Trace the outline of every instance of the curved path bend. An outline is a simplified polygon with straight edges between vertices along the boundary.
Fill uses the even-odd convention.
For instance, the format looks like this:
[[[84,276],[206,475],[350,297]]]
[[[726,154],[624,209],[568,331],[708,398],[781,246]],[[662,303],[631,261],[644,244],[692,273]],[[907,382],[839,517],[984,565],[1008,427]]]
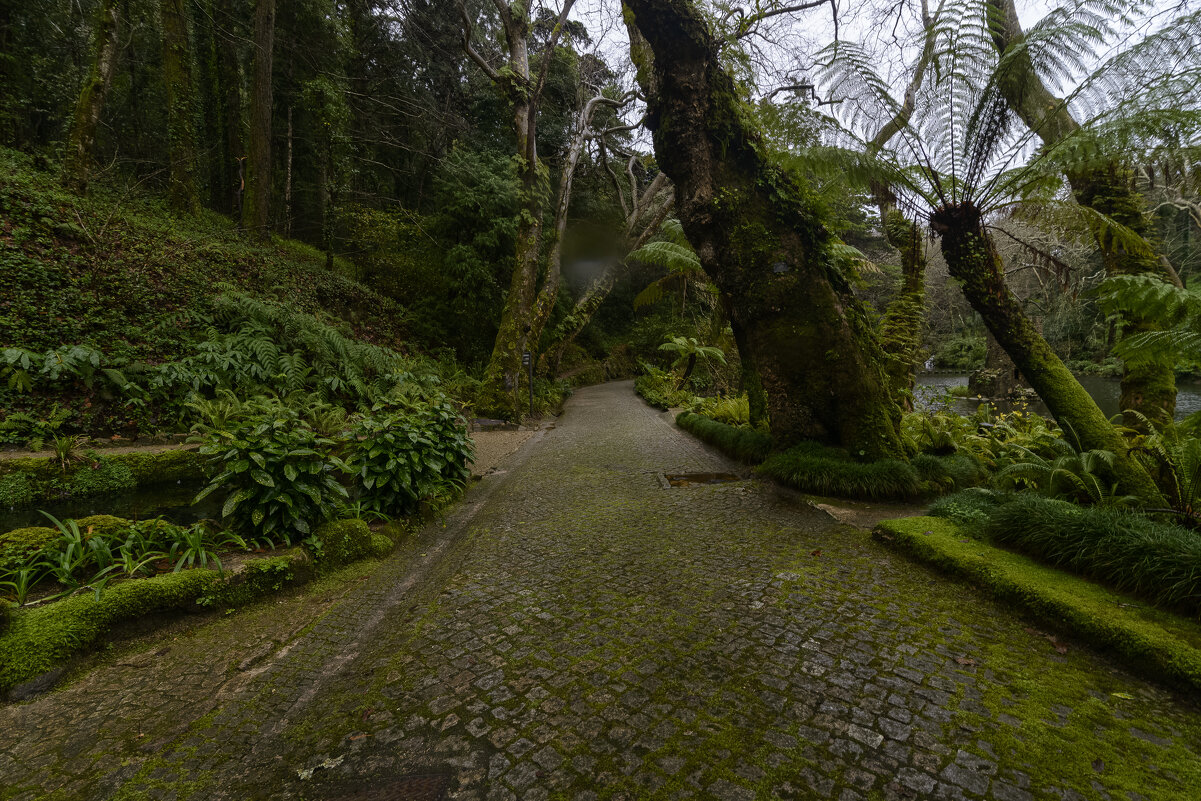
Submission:
[[[617,382],[578,391],[559,422],[471,490],[443,526],[430,526],[403,551],[371,570],[190,628],[177,628],[120,651],[58,692],[0,709],[0,799],[318,799],[451,798],[976,799],[1201,799],[1201,714],[1193,702],[1131,674],[1084,647],[1052,641],[1005,610],[875,545],[865,534],[753,481],[664,489],[660,472],[740,470],[681,432]]]

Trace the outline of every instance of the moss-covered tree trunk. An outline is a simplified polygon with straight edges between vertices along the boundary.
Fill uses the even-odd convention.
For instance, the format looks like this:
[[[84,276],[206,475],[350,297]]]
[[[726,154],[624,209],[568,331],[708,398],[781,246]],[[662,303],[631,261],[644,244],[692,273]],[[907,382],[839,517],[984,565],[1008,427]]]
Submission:
[[[950,275],[960,281],[965,297],[1037,392],[1061,426],[1074,432],[1083,448],[1107,450],[1115,454],[1115,472],[1123,491],[1154,505],[1161,505],[1162,499],[1150,475],[1129,453],[1127,443],[1038,332],[1005,282],[1000,255],[984,230],[979,210],[970,204],[940,209],[932,218],[932,225],[941,237],[941,247]]]
[[[1023,45],[1025,38],[1013,0],[989,0],[993,40],[999,52],[1008,59],[1007,67],[1000,77],[999,86],[1008,104],[1047,147],[1054,147],[1079,130],[1079,125],[1062,99],[1057,97],[1044,85]],[[1151,232],[1142,195],[1135,190],[1132,169],[1116,160],[1077,169],[1066,175],[1075,198],[1079,204],[1104,214],[1139,235]],[[1176,398],[1174,369],[1171,364],[1146,364],[1124,370],[1121,388],[1120,408],[1136,410],[1151,419],[1166,422],[1174,417]],[[1123,248],[1099,225],[1094,233],[1107,275],[1153,274],[1180,287],[1182,283],[1168,261],[1155,253]],[[1126,320],[1127,334],[1158,329],[1154,321],[1132,317]]]
[[[102,0],[98,8],[95,26],[95,54],[87,77],[84,82],[77,102],[65,151],[60,179],[64,186],[78,193],[86,191],[91,172],[96,131],[99,123],[107,93],[118,61],[120,11],[116,0]]]
[[[168,146],[169,171],[168,180],[168,203],[170,208],[178,213],[193,214],[199,209],[195,172],[196,153],[195,140],[195,107],[188,19],[184,0],[161,0],[160,7],[162,31],[162,71],[167,102]]]
[[[251,96],[250,137],[246,163],[246,191],[243,196],[242,224],[253,238],[265,240],[269,237],[269,207],[271,186],[272,85],[274,38],[275,0],[257,0],[255,10],[254,49],[254,72]]]
[[[890,390],[896,402],[906,411],[912,410],[916,368],[922,354],[922,337],[925,318],[925,271],[926,267],[925,232],[890,205],[881,204],[882,221],[887,242],[900,253],[902,265],[902,279],[899,293],[887,306],[881,324],[881,344],[886,355],[885,368]]]
[[[901,451],[897,430],[900,409],[890,399],[883,368],[883,354],[858,300],[829,258],[830,235],[811,190],[768,162],[760,137],[744,110],[733,81],[722,67],[718,48],[699,9],[689,0],[627,0],[632,53],[649,106],[647,123],[653,133],[658,164],[676,186],[677,208],[683,228],[708,275],[728,301],[731,321],[757,367],[767,398],[772,434],[782,447],[807,438],[839,445],[868,458],[895,456]]]
[[[520,102],[515,105],[514,123],[517,134],[521,206],[519,211],[514,268],[497,335],[477,400],[477,405],[482,412],[513,420],[520,414],[518,392],[522,374],[522,355],[529,341],[532,314],[537,284],[545,191],[542,178],[545,169],[538,162],[535,135],[535,116],[529,103]]]
[[[908,219],[896,208],[897,199],[893,188],[881,183],[873,186],[873,194],[879,213],[885,240],[901,255],[902,279],[899,293],[887,307],[881,323],[881,342],[886,355],[885,368],[894,401],[905,411],[912,411],[916,369],[922,353],[922,339],[925,317],[926,231]],[[916,98],[933,57],[936,31],[927,0],[920,3],[924,32],[923,46],[906,86],[902,103],[868,143],[867,153],[874,157],[900,132],[908,125],[915,108]]]

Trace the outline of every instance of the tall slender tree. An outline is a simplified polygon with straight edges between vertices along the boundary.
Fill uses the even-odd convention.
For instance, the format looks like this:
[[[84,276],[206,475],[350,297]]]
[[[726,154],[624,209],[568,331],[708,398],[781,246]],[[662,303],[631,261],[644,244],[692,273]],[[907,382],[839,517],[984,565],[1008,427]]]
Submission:
[[[94,36],[95,48],[91,66],[78,97],[65,151],[61,174],[63,185],[79,193],[85,192],[91,175],[96,132],[119,57],[120,9],[117,0],[102,0],[97,11]]]
[[[194,214],[199,208],[196,180],[195,107],[192,67],[192,59],[187,11],[184,0],[161,0],[160,7],[162,35],[162,71],[167,103],[169,176],[168,181],[168,204],[176,212]]]
[[[251,94],[250,137],[246,163],[246,191],[243,197],[242,224],[252,237],[263,240],[269,237],[269,206],[272,180],[271,159],[275,0],[257,0],[255,11],[254,38],[253,81]]]

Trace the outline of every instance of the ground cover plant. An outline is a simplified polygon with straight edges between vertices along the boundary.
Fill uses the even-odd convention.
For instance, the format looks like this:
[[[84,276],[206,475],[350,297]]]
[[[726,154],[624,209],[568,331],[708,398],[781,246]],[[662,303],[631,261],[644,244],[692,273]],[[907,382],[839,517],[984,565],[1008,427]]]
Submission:
[[[757,468],[757,472],[795,489],[822,496],[838,496],[879,500],[906,499],[918,496],[922,491],[921,479],[914,467],[907,462],[895,459],[885,459],[870,461],[856,461],[844,450],[832,448],[815,443],[803,443],[788,450],[772,454]]]
[[[746,426],[738,427],[713,419],[707,415],[697,412],[684,411],[676,416],[676,424],[730,456],[741,461],[754,464],[761,462],[768,457],[772,446],[771,436],[766,433]]]

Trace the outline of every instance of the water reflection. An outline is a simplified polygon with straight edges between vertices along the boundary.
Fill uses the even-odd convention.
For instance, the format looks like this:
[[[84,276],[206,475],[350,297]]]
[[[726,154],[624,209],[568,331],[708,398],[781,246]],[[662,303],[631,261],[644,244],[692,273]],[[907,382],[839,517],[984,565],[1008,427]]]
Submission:
[[[61,520],[72,519],[98,514],[112,515],[133,520],[142,520],[162,516],[175,523],[188,524],[202,519],[219,517],[224,497],[223,493],[214,493],[199,504],[192,505],[191,501],[203,486],[205,482],[187,482],[183,483],[146,487],[122,494],[83,499],[39,503],[35,508],[15,511],[0,508],[0,532],[30,526],[48,526],[52,524],[37,510],[43,509]]]
[[[916,405],[920,409],[941,408],[945,401],[945,393],[950,387],[968,385],[968,373],[938,372],[921,372],[916,377],[915,396]],[[1118,379],[1093,376],[1076,376],[1081,384],[1097,403],[1104,414],[1111,417],[1119,413],[1120,383]],[[1176,413],[1177,421],[1201,409],[1201,382],[1181,382],[1178,386]],[[973,413],[982,401],[970,398],[954,398],[950,400],[950,409],[966,415]],[[1040,401],[1036,400],[1027,407],[1040,414],[1049,415],[1048,409]],[[1008,402],[1000,402],[995,404],[1001,411],[1011,411],[1014,405]]]

